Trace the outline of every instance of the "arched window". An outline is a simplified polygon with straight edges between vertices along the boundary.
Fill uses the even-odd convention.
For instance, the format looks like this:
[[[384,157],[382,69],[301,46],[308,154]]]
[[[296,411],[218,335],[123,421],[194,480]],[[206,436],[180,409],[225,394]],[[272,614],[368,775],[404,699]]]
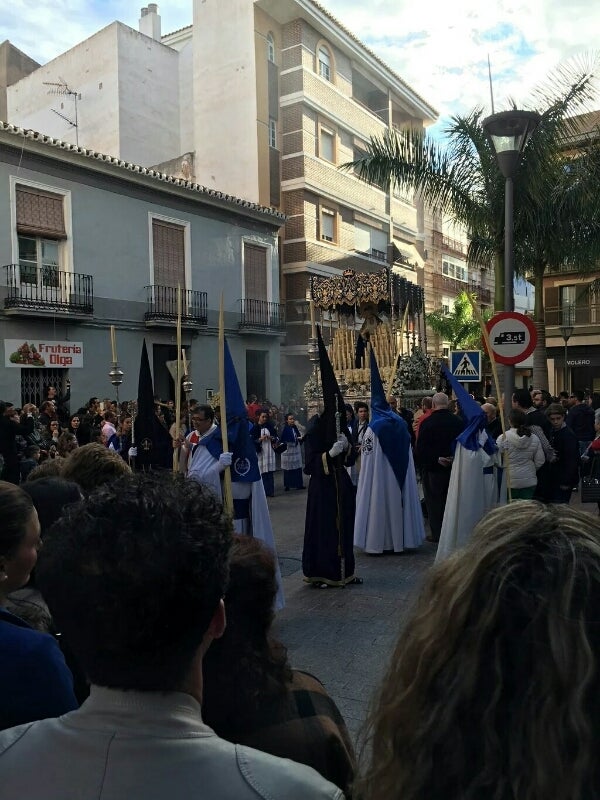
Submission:
[[[323,45],[318,48],[318,72],[321,77],[328,81],[331,81],[331,56],[329,50]]]
[[[267,37],[267,57],[269,62],[275,63],[275,47],[274,38],[270,32]]]

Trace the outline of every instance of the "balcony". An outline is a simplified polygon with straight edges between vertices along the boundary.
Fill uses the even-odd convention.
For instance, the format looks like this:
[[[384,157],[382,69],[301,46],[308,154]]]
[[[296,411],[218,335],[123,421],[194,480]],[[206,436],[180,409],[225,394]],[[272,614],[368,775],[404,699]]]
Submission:
[[[284,304],[252,299],[244,299],[240,301],[240,317],[239,328],[246,330],[253,330],[277,333],[283,333],[285,330],[285,313]]]
[[[477,300],[481,304],[488,304],[488,305],[492,303],[492,294],[490,289],[483,288],[481,285],[475,282],[470,282],[468,286],[468,293],[476,295]]]
[[[4,267],[6,278],[7,292],[4,303],[5,313],[14,315],[23,314],[27,315],[40,314],[63,314],[71,316],[91,316],[93,312],[93,276],[57,270],[52,266],[20,268],[19,264],[11,264]]]
[[[596,326],[600,325],[600,303],[589,302],[575,305],[569,307],[568,323],[573,325],[576,332],[585,333],[586,331],[576,329],[588,326]],[[565,306],[549,306],[545,308],[545,320],[546,328],[557,328],[565,322]],[[550,332],[550,335],[560,335],[558,330],[554,332]]]
[[[355,250],[356,254],[362,256],[366,258],[373,259],[380,262],[387,263],[387,253],[378,249],[372,248],[371,250],[365,251]],[[397,262],[399,262],[403,259],[400,257]]]
[[[492,304],[492,293],[490,289],[483,288],[479,283],[472,281],[468,282],[449,277],[438,273],[433,273],[433,288],[444,292],[458,294],[465,292],[476,295],[477,299],[480,304]]]
[[[465,256],[467,252],[467,244],[458,240],[452,238],[442,234],[442,249],[445,251],[449,251]]]
[[[177,321],[178,291],[176,287],[157,285],[145,286],[147,294],[147,310],[144,316],[146,324],[150,326],[174,325]],[[181,290],[182,304],[182,325],[190,327],[207,326],[207,292]]]

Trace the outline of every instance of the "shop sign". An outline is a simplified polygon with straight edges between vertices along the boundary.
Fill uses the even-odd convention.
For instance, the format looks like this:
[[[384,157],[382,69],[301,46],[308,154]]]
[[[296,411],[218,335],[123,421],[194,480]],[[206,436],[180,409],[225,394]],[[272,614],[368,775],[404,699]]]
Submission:
[[[83,342],[53,341],[43,339],[34,340],[12,339],[5,339],[5,367],[22,368],[83,368]]]

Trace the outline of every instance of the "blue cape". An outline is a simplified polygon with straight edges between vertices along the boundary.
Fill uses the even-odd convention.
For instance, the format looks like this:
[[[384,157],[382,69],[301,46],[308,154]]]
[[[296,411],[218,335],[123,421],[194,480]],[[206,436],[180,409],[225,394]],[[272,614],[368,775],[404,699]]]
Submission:
[[[247,412],[228,345],[225,339],[224,346],[225,390],[228,441],[229,451],[233,453],[231,472],[232,481],[249,482],[255,482],[261,479],[256,449],[250,434]],[[203,443],[213,457],[217,459],[223,451],[221,429],[217,428]]]
[[[410,435],[407,424],[399,415],[392,411],[385,395],[373,348],[370,349],[371,387],[371,416],[369,425],[377,437],[382,448],[384,454],[391,466],[400,488],[403,488],[408,467],[410,441]]]
[[[456,441],[468,450],[476,451],[480,448],[479,437],[480,433],[487,425],[487,416],[481,407],[444,365],[442,365],[442,371],[452,387],[460,406],[465,424],[465,428]],[[488,434],[483,448],[490,456],[497,451],[497,446]]]

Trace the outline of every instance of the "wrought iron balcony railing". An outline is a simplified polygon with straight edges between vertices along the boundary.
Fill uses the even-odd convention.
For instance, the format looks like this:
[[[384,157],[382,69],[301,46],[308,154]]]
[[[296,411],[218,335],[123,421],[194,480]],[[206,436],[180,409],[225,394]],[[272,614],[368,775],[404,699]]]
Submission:
[[[557,327],[567,324],[575,327],[579,326],[600,325],[600,303],[587,302],[570,306],[566,315],[564,306],[551,306],[545,308],[545,323],[547,327]]]
[[[3,305],[6,310],[16,310],[66,313],[93,314],[93,276],[62,271],[51,265],[26,264],[27,265],[11,264],[4,267],[6,276],[7,294]]]
[[[177,287],[158,285],[145,286],[147,294],[147,309],[144,316],[145,322],[176,322],[178,311],[178,291]],[[181,290],[182,306],[182,324],[200,326],[207,325],[207,293],[193,290]]]
[[[277,332],[281,332],[285,330],[285,311],[284,304],[252,299],[244,299],[240,301],[240,328],[249,328]]]

